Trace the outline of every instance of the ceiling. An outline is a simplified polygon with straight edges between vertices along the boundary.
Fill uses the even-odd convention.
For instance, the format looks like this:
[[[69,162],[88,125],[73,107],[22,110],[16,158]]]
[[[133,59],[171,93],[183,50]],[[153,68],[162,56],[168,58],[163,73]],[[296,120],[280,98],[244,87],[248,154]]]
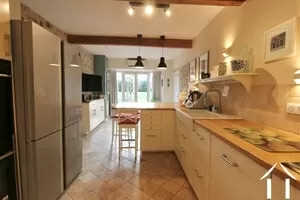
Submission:
[[[83,47],[95,55],[105,55],[109,58],[134,58],[138,56],[139,51],[138,46],[116,46],[108,45],[110,46],[104,45],[83,45]],[[140,53],[143,58],[152,59],[159,59],[162,55],[162,48],[152,47],[140,47]],[[183,49],[173,48],[163,48],[164,56],[167,60],[172,60],[176,58],[183,51],[185,51]]]
[[[86,1],[80,0],[23,0],[23,3],[31,8],[40,15],[56,26],[69,34],[92,35],[119,36],[135,37],[138,33],[143,34],[143,37],[155,37],[159,38],[160,35],[166,35],[166,38],[185,39],[193,39],[224,7],[212,6],[178,5],[171,5],[172,13],[172,17],[166,17],[162,9],[156,9],[152,17],[144,16],[142,8],[137,8],[135,16],[129,16],[127,12],[129,3],[125,2],[109,0],[90,0]],[[118,47],[105,48],[102,46],[98,45],[96,46],[86,46],[87,49],[93,52],[101,52],[101,54],[113,54],[113,57],[122,57],[130,51],[131,55],[137,52],[136,48],[122,46]],[[165,52],[171,57],[180,49]],[[146,48],[145,52],[154,52],[154,48]],[[115,50],[114,54],[111,49]]]

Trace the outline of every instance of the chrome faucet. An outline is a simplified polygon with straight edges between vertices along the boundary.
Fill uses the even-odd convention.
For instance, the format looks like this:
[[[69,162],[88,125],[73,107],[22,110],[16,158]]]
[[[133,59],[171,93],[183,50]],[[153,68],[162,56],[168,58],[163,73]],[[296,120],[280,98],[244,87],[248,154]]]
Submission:
[[[204,105],[206,108],[206,98],[208,93],[212,92],[216,92],[218,95],[219,100],[218,101],[218,105],[214,105],[213,110],[213,112],[221,113],[221,94],[219,90],[215,89],[211,89],[207,90],[204,94]]]

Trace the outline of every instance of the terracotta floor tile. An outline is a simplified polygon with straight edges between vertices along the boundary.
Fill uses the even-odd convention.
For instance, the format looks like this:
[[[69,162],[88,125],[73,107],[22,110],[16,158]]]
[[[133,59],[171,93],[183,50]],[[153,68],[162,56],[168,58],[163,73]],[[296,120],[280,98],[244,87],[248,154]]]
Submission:
[[[77,199],[81,197],[82,196],[83,196],[90,192],[89,191],[84,184],[80,181],[75,181],[69,188],[67,192],[68,192],[69,196],[73,198],[73,199]]]
[[[140,189],[146,193],[147,195],[152,196],[159,188],[159,186],[158,186],[154,183],[151,181],[148,182],[140,188]]]
[[[181,187],[181,186],[172,181],[169,180],[162,188],[174,194],[174,195],[178,192]]]
[[[183,187],[178,191],[179,192],[175,195],[185,200],[197,200],[197,198],[195,194],[192,190],[187,189]]]
[[[91,193],[88,193],[84,195],[77,199],[73,199],[76,200],[100,200],[98,198],[94,193],[90,192]]]
[[[126,200],[126,197],[120,193],[120,192],[116,190],[116,191],[113,192],[109,194],[108,195],[106,198],[108,200]]]
[[[84,183],[85,183],[97,177],[94,173],[90,172],[87,173],[78,177],[78,179]]]
[[[176,183],[181,186],[185,185],[183,184],[188,180],[184,177],[186,176],[177,175],[174,175],[171,179],[171,181],[175,182]]]
[[[126,182],[125,180],[120,177],[116,177],[116,178],[106,183],[109,185],[109,186],[115,189],[117,189],[124,185]]]
[[[140,188],[148,182],[149,180],[143,178],[139,176],[137,176],[135,177],[129,181],[130,183],[138,188]]]
[[[102,180],[107,182],[112,180],[117,177],[117,174],[114,173],[110,171],[108,173],[98,176],[98,177],[102,179]]]
[[[146,194],[146,193],[139,189],[132,194],[132,195],[127,198],[130,200],[146,200],[150,198],[150,196]]]
[[[153,177],[152,181],[157,185],[161,187],[168,181],[168,179],[159,175],[155,175],[157,176]]]
[[[146,153],[139,152],[135,158],[135,151],[131,149],[124,149],[121,153],[121,158],[118,157],[118,141],[116,137],[111,144],[111,120],[107,123],[103,123],[94,131],[83,138],[83,168],[79,178],[71,185],[67,192],[62,198],[62,200],[140,200],[191,200],[196,199],[195,195],[174,152]]]
[[[60,200],[72,200],[72,199],[66,192],[61,198]]]
[[[133,172],[129,170],[125,170],[123,171],[117,175],[124,179],[128,181],[133,179],[133,178],[137,176],[138,175]]]
[[[120,193],[126,197],[127,197],[131,196],[134,192],[138,190],[138,188],[129,183],[125,183],[124,185],[117,189]]]
[[[162,188],[160,188],[152,197],[157,200],[171,200],[174,196],[175,195]]]

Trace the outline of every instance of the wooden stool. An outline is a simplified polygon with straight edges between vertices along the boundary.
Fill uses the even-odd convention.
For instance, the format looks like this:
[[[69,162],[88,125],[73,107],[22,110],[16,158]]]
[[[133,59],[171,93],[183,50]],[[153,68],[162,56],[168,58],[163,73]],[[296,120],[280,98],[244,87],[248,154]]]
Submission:
[[[137,157],[138,145],[139,133],[139,129],[140,115],[138,114],[139,110],[137,109],[118,109],[117,111],[118,119],[119,139],[119,158],[120,160],[122,148],[123,149],[129,149],[134,148],[135,150],[135,157]],[[127,141],[129,145],[128,147],[124,147],[122,143],[126,141]],[[133,140],[132,129],[134,129],[135,135],[135,136]],[[134,146],[131,146],[131,142],[133,142],[134,140]],[[124,134],[123,129],[125,129],[126,134]],[[128,137],[124,139],[124,136]]]

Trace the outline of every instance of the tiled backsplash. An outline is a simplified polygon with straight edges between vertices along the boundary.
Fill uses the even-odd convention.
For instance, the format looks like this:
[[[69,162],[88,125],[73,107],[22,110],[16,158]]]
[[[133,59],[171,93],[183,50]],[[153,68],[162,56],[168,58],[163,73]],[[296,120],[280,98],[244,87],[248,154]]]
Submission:
[[[300,134],[300,115],[289,114],[285,112],[287,103],[300,103],[300,85],[278,85],[274,79],[267,73],[261,71],[259,76],[253,78],[253,84],[250,92],[247,92],[241,83],[233,83],[222,85],[215,85],[211,86],[218,89],[222,92],[225,85],[230,86],[229,92],[227,97],[222,96],[222,112],[238,115],[247,120],[257,123],[280,129],[293,133]],[[214,93],[210,93],[211,97],[214,102],[218,101],[217,97]],[[203,92],[208,88],[201,84],[199,90]],[[185,85],[180,85],[181,91],[188,91],[184,89]],[[180,84],[185,83],[180,80]]]
[[[272,127],[284,130],[293,133],[300,134],[300,115],[289,114],[285,112],[286,103],[289,102],[296,103],[300,103],[300,86],[292,85],[252,85],[251,92],[247,92],[241,84],[237,83],[235,84],[227,84],[230,88],[229,92],[227,97],[222,97],[222,108],[223,112],[229,113],[236,114],[242,117],[247,120]],[[215,85],[222,93],[224,87],[223,85]],[[213,100],[215,101],[217,100],[214,95]]]

